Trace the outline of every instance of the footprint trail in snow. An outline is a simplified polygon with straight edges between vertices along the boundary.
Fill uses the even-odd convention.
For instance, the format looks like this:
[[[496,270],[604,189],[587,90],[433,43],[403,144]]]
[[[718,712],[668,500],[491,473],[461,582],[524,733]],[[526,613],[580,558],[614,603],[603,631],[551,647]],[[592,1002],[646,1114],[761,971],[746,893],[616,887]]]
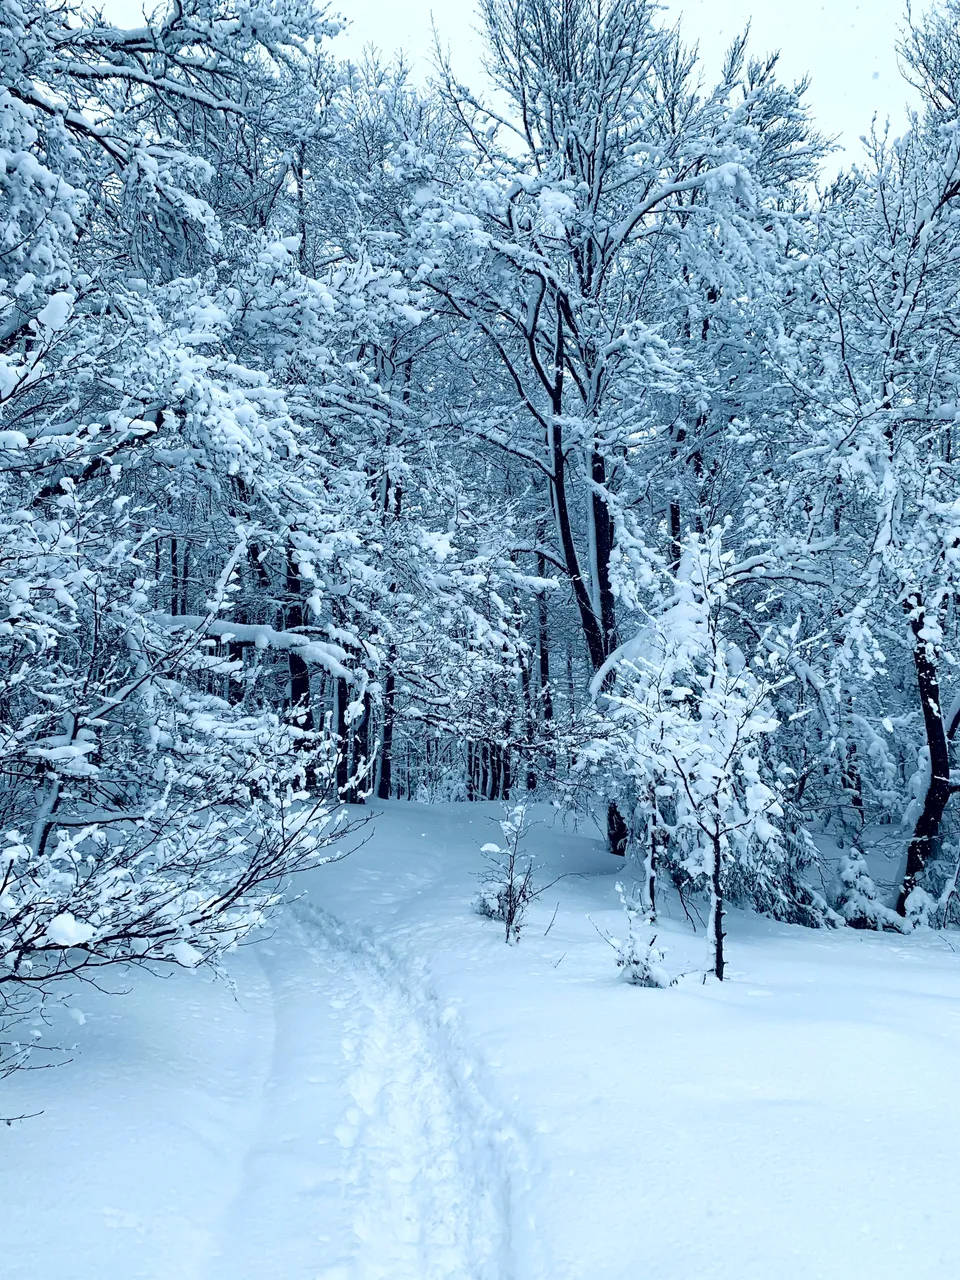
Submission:
[[[517,1272],[512,1227],[513,1183],[523,1175],[519,1143],[478,1087],[471,1063],[457,1047],[451,1021],[428,990],[385,947],[302,902],[293,909],[263,955],[273,1001],[273,1065],[264,1086],[259,1124],[221,1233],[221,1244],[203,1280],[472,1280],[534,1280],[529,1261]]]

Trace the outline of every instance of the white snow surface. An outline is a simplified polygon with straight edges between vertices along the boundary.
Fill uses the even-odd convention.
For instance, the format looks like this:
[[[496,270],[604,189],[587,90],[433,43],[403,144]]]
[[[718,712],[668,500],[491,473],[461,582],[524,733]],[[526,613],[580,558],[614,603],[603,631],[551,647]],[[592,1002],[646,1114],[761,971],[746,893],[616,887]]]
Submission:
[[[545,880],[568,873],[533,906],[519,946],[506,947],[501,926],[470,910],[498,806],[382,804],[372,839],[347,859],[301,879],[301,897],[275,920],[273,935],[231,957],[228,983],[196,971],[115,976],[119,996],[79,986],[44,1037],[72,1045],[69,1063],[0,1082],[0,1114],[43,1113],[1,1130],[2,1280],[490,1280],[942,1280],[956,1274],[960,1229],[956,1208],[960,1129],[955,1083],[960,1051],[960,938],[807,931],[731,912],[728,922],[729,981],[702,983],[703,929],[694,934],[678,904],[667,903],[657,941],[669,972],[688,974],[668,991],[623,984],[599,929],[624,936],[615,883],[625,872],[597,838],[566,832],[544,809],[530,837]]]

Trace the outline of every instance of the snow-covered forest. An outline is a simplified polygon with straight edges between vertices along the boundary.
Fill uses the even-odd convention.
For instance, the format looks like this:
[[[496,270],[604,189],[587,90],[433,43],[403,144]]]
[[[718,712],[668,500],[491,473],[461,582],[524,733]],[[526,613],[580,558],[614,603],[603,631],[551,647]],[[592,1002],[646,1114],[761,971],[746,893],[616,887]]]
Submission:
[[[871,1190],[870,1141],[959,1139],[947,1063],[960,1045],[960,0],[905,18],[898,59],[918,110],[873,124],[852,163],[836,176],[836,146],[776,57],[739,38],[713,78],[683,26],[669,25],[653,0],[478,0],[486,77],[466,85],[439,42],[431,75],[375,51],[349,63],[336,45],[344,20],[306,0],[173,0],[134,29],[71,0],[0,0],[0,1117],[30,1117],[9,1130],[11,1186],[25,1169],[10,1280],[45,1280],[74,1266],[78,1225],[106,1209],[35,1219],[51,1169],[76,1177],[106,1106],[127,1117],[96,1159],[104,1171],[141,1140],[158,1152],[156,1219],[133,1214],[132,1253],[97,1243],[96,1279],[617,1280],[948,1275],[958,1246],[939,1216],[953,1174],[945,1153],[909,1173],[930,1191],[888,1253],[871,1234],[906,1219],[893,1191]],[[295,1163],[336,1142],[349,1157],[345,1186],[373,1188],[349,1226],[331,1167],[293,1189],[277,1152],[246,1160],[230,1253],[185,1219],[257,1108],[300,1138]],[[743,1104],[794,1073],[831,1135],[788,1120],[780,1143]],[[824,1256],[793,1255],[785,1205],[763,1205],[777,1156],[792,1166],[793,1230],[824,1232]],[[616,1087],[550,1154],[529,1155],[576,1094],[585,1107]],[[707,1216],[702,1253],[679,1244],[685,1169]],[[164,1114],[195,1115],[204,1158],[186,1145],[166,1164]],[[727,1193],[724,1161],[770,1142],[772,1164]],[[723,1111],[738,1048],[771,1072]],[[816,1026],[852,1023],[869,987],[870,1031],[853,1032],[837,1060]],[[297,1090],[354,1070],[346,1121],[332,1083],[320,1106]],[[170,1071],[197,1078],[210,1068],[211,1096],[166,1093]],[[846,1152],[828,1196],[812,1192],[833,1140]],[[747,996],[780,993],[777,1043]],[[241,1021],[271,1020],[271,1055]],[[750,1253],[751,1211],[771,1216]],[[674,1044],[665,1061],[649,1060],[657,1037]]]

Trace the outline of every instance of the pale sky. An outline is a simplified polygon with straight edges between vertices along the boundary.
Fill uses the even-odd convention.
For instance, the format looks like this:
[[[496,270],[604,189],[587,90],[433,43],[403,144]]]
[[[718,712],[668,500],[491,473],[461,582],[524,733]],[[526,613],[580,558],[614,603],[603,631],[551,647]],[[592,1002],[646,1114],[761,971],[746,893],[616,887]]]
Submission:
[[[889,116],[897,133],[903,126],[910,91],[899,76],[894,46],[903,21],[905,0],[664,0],[665,20],[680,20],[688,42],[698,42],[708,70],[714,71],[731,39],[750,21],[754,53],[781,50],[781,76],[793,80],[809,72],[811,79],[810,100],[821,130],[838,135],[842,151],[836,163],[860,157],[859,137],[869,129],[874,112],[883,120]],[[459,76],[470,83],[479,83],[480,38],[476,33],[475,0],[330,0],[329,8],[346,16],[351,26],[335,40],[333,48],[343,56],[357,58],[369,42],[386,54],[402,48],[413,60],[419,72],[427,75],[432,44],[431,17],[445,45],[450,47]],[[116,23],[136,24],[144,0],[104,0],[105,11]],[[914,0],[915,11],[922,11],[930,0]]]
[[[687,42],[698,42],[710,71],[715,69],[731,40],[749,21],[752,33],[751,46],[756,54],[780,49],[782,78],[794,80],[808,73],[811,78],[810,100],[822,130],[837,135],[847,157],[859,157],[859,137],[868,130],[873,115],[891,118],[896,132],[902,128],[909,92],[899,75],[894,46],[904,17],[905,0],[745,0],[669,0],[664,6],[666,21],[680,20]],[[336,40],[347,56],[354,57],[371,41],[385,52],[402,47],[410,55],[427,57],[431,40],[431,13],[444,43],[450,47],[461,79],[472,82],[478,78],[479,43],[473,0],[335,0],[332,5],[352,21],[350,29]],[[915,13],[927,6],[915,0]]]

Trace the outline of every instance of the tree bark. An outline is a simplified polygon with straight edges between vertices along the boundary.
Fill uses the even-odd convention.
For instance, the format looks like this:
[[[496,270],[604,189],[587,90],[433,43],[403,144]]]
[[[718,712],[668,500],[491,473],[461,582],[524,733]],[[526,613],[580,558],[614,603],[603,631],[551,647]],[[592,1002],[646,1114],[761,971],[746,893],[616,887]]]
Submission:
[[[365,693],[363,699],[363,711],[359,719],[354,722],[351,737],[351,758],[350,762],[351,776],[355,775],[360,766],[369,764],[369,736],[371,701],[369,693]],[[363,782],[350,783],[346,800],[352,804],[365,804],[367,785],[366,776]]]
[[[921,633],[925,624],[925,614],[921,603],[915,596],[904,602],[914,640],[914,658],[930,763],[930,776],[922,807],[908,848],[905,874],[896,905],[897,914],[905,916],[907,899],[916,886],[936,848],[943,816],[951,792],[948,736],[943,720],[937,671]]]
[[[178,616],[179,596],[178,553],[178,541],[175,536],[170,539],[170,570],[171,578],[170,601],[170,611],[172,616]]]
[[[591,663],[595,672],[601,667],[606,657],[602,627],[594,609],[586,583],[583,577],[574,539],[566,490],[566,452],[562,429],[564,351],[563,320],[558,306],[554,359],[554,379],[551,395],[552,420],[550,425],[551,493],[555,520],[566,572],[572,586]]]
[[[714,972],[719,981],[723,981],[725,964],[723,944],[724,940],[723,923],[722,868],[720,835],[715,833],[712,838],[711,908],[710,919],[714,965]]]
[[[544,592],[539,592],[537,599],[538,635],[539,699],[542,707],[542,719],[550,722],[553,718],[553,701],[550,680],[550,663],[547,608]],[[538,572],[542,577],[544,573],[544,558],[538,557]]]
[[[307,730],[315,728],[310,695],[310,670],[303,658],[290,648],[288,660],[290,705],[299,714],[301,726]],[[291,629],[302,627],[304,622],[304,614],[301,600],[301,577],[292,556],[288,552],[287,563],[287,580],[286,584],[289,601],[286,611],[285,627]]]
[[[379,772],[377,788],[377,798],[383,800],[390,800],[392,790],[392,763],[396,706],[396,682],[393,667],[396,652],[391,648],[387,656],[388,668],[384,688],[382,741],[380,749]]]
[[[600,622],[605,660],[617,647],[615,604],[610,574],[610,566],[614,541],[614,527],[606,500],[601,490],[605,490],[607,481],[606,463],[602,454],[595,450],[591,453],[591,477],[593,484],[591,497],[595,544],[595,556],[596,590],[600,613]]]
[[[629,834],[628,826],[615,802],[611,802],[607,809],[607,836],[611,851],[615,856],[626,857]]]
[[[346,714],[348,699],[348,682],[339,678],[334,681],[334,730],[337,742],[338,754],[336,766],[336,785],[339,799],[344,799],[348,790],[349,774],[349,753],[347,737]]]
[[[566,454],[562,427],[564,367],[565,355],[562,311],[558,303],[551,395],[552,420],[550,425],[551,491],[555,520],[567,575],[571,582],[592,669],[596,672],[601,668],[615,645],[614,599],[610,583],[609,566],[613,534],[612,523],[604,498],[594,489],[590,490],[596,540],[595,565],[599,617],[583,577],[574,539],[566,490]],[[607,811],[607,834],[612,854],[625,857],[628,835],[627,824],[615,803],[609,803]],[[605,460],[594,449],[591,454],[591,478],[594,484],[606,485]]]

